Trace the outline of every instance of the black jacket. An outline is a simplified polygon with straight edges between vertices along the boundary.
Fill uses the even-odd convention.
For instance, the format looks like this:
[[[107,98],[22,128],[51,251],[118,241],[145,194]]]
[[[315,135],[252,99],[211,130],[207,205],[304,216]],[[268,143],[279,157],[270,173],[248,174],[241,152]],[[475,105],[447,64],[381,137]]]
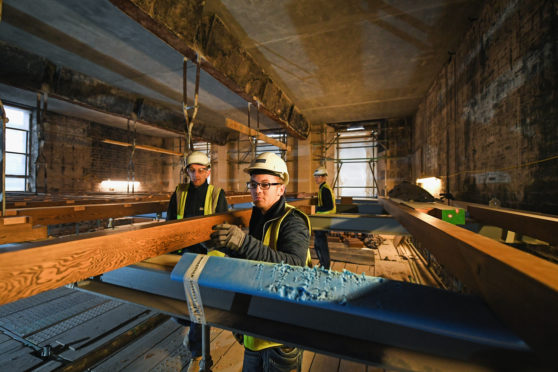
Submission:
[[[186,200],[184,214],[184,218],[204,215],[204,206],[208,185],[207,181],[197,188],[190,184]],[[167,210],[166,220],[177,220],[177,196],[175,191],[171,197]],[[225,190],[221,189],[216,208],[216,213],[224,212],[228,211],[228,207],[224,191]]]
[[[317,206],[316,209],[317,212],[326,212],[331,210],[334,208],[334,204],[333,197],[331,191],[326,187],[322,187],[320,193],[321,191],[321,198],[323,205],[322,207]],[[321,187],[325,182],[319,185]]]
[[[281,223],[277,244],[277,251],[262,243],[264,233],[271,225],[271,221],[281,217],[285,212],[285,198],[281,197],[270,209],[264,216],[258,208],[254,207],[252,213],[250,221],[249,232],[239,250],[228,253],[233,257],[243,258],[253,260],[277,263],[283,262],[290,265],[305,266],[310,237],[308,227],[304,216],[300,212],[296,210],[290,213]]]

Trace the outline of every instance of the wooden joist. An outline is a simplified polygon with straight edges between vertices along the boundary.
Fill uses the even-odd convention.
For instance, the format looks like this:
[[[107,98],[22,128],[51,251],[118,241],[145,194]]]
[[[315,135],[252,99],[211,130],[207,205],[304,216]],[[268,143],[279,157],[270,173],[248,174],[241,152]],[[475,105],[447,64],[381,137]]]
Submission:
[[[281,142],[267,136],[234,120],[226,117],[226,125],[228,128],[249,136],[254,137],[260,140],[275,146],[282,150],[290,151],[291,147]]]
[[[36,197],[14,198],[7,197],[6,205],[6,209],[32,208],[56,206],[81,205],[131,202],[150,201],[160,201],[160,200],[168,202],[170,198],[171,193],[162,193],[160,194],[155,194],[141,195],[137,194],[125,195],[118,194],[110,195],[48,195]]]
[[[183,153],[151,146],[147,145],[137,145],[136,143],[135,147],[136,149],[154,152],[166,154],[176,156],[181,156],[185,155]],[[112,144],[125,147],[132,147],[133,145],[129,143],[107,139],[103,139],[101,142]]]
[[[47,230],[46,226],[39,226],[33,227],[28,216],[21,216],[17,217],[0,217],[0,244],[46,239],[47,237]]]
[[[66,238],[42,243],[25,243],[17,250],[0,253],[0,305],[7,303],[97,275],[188,246],[208,240],[213,226],[224,222],[241,224],[247,226],[251,215],[251,210],[248,209],[204,217],[196,217],[156,224],[129,231],[95,233],[85,237]]]
[[[33,225],[48,225],[68,223],[73,223],[77,222],[130,216],[141,214],[163,212],[167,210],[168,205],[168,201],[162,200],[157,201],[133,202],[81,205],[58,206],[39,208],[29,208],[13,209],[7,210],[6,216],[30,216]]]
[[[558,265],[500,243],[465,229],[456,226],[387,199],[381,199],[384,208],[404,226],[426,248],[431,251],[439,262],[476,293],[482,296],[496,314],[512,329],[545,358],[554,355],[558,347],[558,318],[554,315],[558,313]]]
[[[552,216],[513,210],[509,209],[497,208],[479,205],[473,205],[471,204],[466,207],[470,217],[481,223],[489,225],[496,226],[518,233],[542,240],[554,245],[558,245],[558,217]]]

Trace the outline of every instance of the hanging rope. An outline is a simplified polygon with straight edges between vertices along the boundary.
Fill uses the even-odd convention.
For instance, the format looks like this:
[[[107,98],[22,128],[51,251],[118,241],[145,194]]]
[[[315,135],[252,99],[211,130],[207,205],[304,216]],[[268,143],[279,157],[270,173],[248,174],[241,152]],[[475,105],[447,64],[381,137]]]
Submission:
[[[130,119],[127,120],[128,142],[132,144],[129,159],[127,170],[127,193],[130,193],[130,181],[132,184],[132,194],[134,193],[135,171],[135,166],[133,158],[135,153],[136,139],[136,119],[135,115],[132,115],[133,119],[132,124],[132,129],[130,126]]]
[[[44,193],[47,193],[47,164],[44,147],[45,141],[45,132],[44,125],[46,118],[47,109],[48,93],[44,92],[43,93],[39,92],[37,95],[37,115],[38,131],[37,135],[38,145],[38,150],[37,157],[35,160],[35,176],[37,185],[41,166],[43,167],[43,175]],[[38,193],[38,187],[36,187],[36,193]]]
[[[6,194],[5,179],[6,157],[6,125],[8,121],[4,108],[2,101],[0,99],[0,111],[2,130],[2,216],[6,216]]]
[[[199,105],[199,87],[201,67],[201,58],[198,53],[196,64],[196,73],[194,99],[194,106],[187,106],[187,65],[188,59],[184,56],[183,65],[183,112],[185,119],[185,145],[183,157],[183,163],[181,169],[181,179],[186,180],[186,161],[188,154],[194,151],[194,147],[192,133],[193,128],[198,111]],[[193,109],[191,117],[188,112],[189,109]]]
[[[128,166],[128,172],[127,193],[130,193],[130,183],[132,184],[131,191],[132,195],[135,191],[135,171],[134,156],[136,148],[136,144],[137,126],[136,127],[137,120],[139,120],[141,116],[141,112],[143,104],[143,99],[137,99],[134,105],[133,111],[131,115],[132,119],[132,125],[130,129],[130,119],[127,120],[128,138],[128,142],[132,144],[131,149]]]
[[[253,162],[256,156],[257,146],[257,138],[254,136],[249,136],[250,148],[250,162]],[[249,101],[247,106],[248,112],[248,128],[251,129],[251,104]]]
[[[190,147],[188,134],[189,124],[189,117],[187,103],[187,64],[188,60],[187,57],[184,57],[183,62],[183,102],[182,100],[183,113],[185,120],[184,134],[185,142],[184,150],[182,160],[182,165],[180,171],[180,178],[181,182],[186,182],[186,160],[188,153]]]

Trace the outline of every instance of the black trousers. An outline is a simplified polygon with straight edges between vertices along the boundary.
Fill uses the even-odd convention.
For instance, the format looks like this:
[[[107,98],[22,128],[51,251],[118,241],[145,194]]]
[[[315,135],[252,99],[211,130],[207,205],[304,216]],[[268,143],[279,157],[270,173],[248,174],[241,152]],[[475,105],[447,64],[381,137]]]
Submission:
[[[244,353],[243,367],[242,372],[288,372],[301,371],[303,352],[301,349],[284,346],[278,346],[265,349],[258,351],[252,351],[245,348]]]
[[[321,266],[326,269],[330,269],[330,257],[327,239],[327,231],[314,231],[315,238],[314,241],[314,247],[319,260]]]

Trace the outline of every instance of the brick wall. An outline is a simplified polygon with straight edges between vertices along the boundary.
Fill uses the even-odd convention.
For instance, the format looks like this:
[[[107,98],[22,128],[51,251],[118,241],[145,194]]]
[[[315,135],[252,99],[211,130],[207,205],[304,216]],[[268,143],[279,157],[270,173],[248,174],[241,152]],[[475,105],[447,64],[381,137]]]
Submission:
[[[550,159],[558,154],[558,19],[555,2],[541,1],[512,1],[496,0],[487,2],[478,19],[474,21],[460,46],[434,82],[420,106],[414,120],[412,157],[414,178],[436,176],[449,183],[449,189],[458,199],[486,204],[492,196],[501,200],[503,206],[558,214],[558,159]]]
[[[378,156],[380,158],[377,164],[377,179],[379,190],[378,194],[383,196],[387,195],[384,191],[388,192],[395,186],[405,181],[414,183],[411,165],[412,133],[411,118],[407,119],[389,119],[381,128],[378,139],[383,146],[380,146]]]
[[[83,120],[63,116],[50,113],[44,125],[44,145],[43,149],[46,162],[46,191],[44,167],[39,166],[36,185],[39,192],[101,192],[100,184],[104,179],[127,181],[131,148],[103,143],[101,139],[109,139],[125,142],[130,142],[127,131]],[[159,192],[172,190],[175,186],[178,177],[173,170],[173,165],[177,160],[174,156],[141,150],[136,150],[133,159],[136,181],[140,182],[140,192]],[[139,144],[171,149],[172,143],[165,139],[137,134],[135,143]]]

